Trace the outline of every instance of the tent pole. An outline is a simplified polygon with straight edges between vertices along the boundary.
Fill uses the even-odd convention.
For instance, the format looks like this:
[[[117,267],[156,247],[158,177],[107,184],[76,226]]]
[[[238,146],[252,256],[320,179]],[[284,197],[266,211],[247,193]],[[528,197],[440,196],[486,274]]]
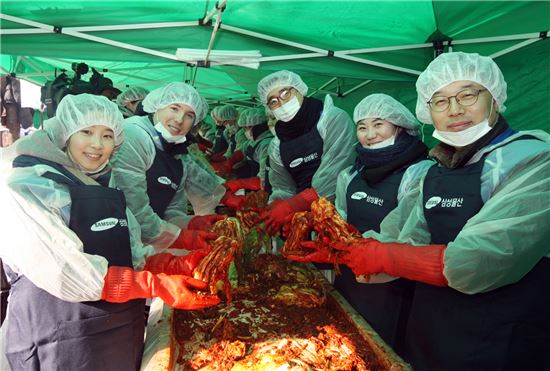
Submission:
[[[284,55],[278,56],[262,57],[257,60],[260,62],[267,62],[284,60],[303,59],[311,58],[326,57],[327,53],[322,54],[318,53],[303,53],[305,54],[300,54]]]
[[[111,31],[130,30],[156,29],[161,28],[190,27],[199,25],[198,21],[190,21],[186,22],[175,22],[153,23],[132,24],[122,25],[98,26],[68,27],[64,29],[79,32]],[[25,29],[7,29],[1,30],[1,34],[7,35],[20,34],[32,34],[53,33],[53,30],[48,30],[41,28],[27,28]]]
[[[363,82],[345,92],[341,95],[344,97],[355,91],[368,84],[372,82],[372,80],[367,80]]]
[[[506,54],[510,53],[516,50],[531,44],[540,40],[541,40],[541,38],[538,38],[534,39],[526,40],[515,45],[497,52],[490,55],[491,58],[494,59]]]
[[[126,49],[156,56],[177,61],[182,61],[174,55],[146,48],[144,48],[133,45],[86,34],[68,29],[63,29],[63,28],[58,31],[62,34],[71,36],[108,45]],[[55,32],[53,26],[48,25],[16,17],[15,17],[0,13],[0,19],[4,19],[10,21],[24,24]]]
[[[297,48],[303,49],[322,54],[327,55],[328,51],[326,50],[299,43],[293,42],[279,38],[270,36],[263,34],[224,24],[220,26],[221,29],[225,29],[229,31],[253,37],[286,45]]]
[[[337,77],[334,77],[324,84],[319,87],[309,94],[306,96],[310,97],[317,93],[319,90],[323,89],[334,82],[336,79],[337,81]]]
[[[414,70],[388,64],[373,61],[361,58],[359,58],[347,55],[339,55],[338,52],[335,52],[334,57],[335,57],[351,61],[370,65],[383,68],[397,71],[415,75],[420,75],[421,71]]]
[[[21,55],[21,60],[24,62],[37,72],[48,80],[49,80],[47,75],[42,72],[35,64],[31,62],[26,58],[22,56]]]

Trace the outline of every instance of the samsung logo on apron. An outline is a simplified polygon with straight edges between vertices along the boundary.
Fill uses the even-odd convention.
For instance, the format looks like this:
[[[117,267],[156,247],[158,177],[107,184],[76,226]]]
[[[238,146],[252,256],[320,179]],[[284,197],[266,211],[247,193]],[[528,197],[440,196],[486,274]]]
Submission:
[[[427,209],[431,209],[439,205],[443,208],[457,208],[462,207],[463,202],[463,198],[462,197],[452,198],[442,198],[438,196],[434,196],[427,200],[425,207]]]
[[[169,178],[165,176],[162,176],[158,178],[157,181],[162,184],[167,185],[174,189],[177,189],[177,185],[172,182]]]
[[[356,200],[364,200],[364,201],[375,205],[382,206],[384,201],[384,199],[377,197],[371,196],[364,192],[356,192],[351,195],[351,199]]]
[[[110,217],[112,218],[106,218],[96,222],[92,225],[90,229],[95,232],[107,230],[113,228],[119,224],[123,227],[128,225],[126,219],[121,219]]]
[[[318,158],[319,156],[317,152],[312,153],[304,157],[297,158],[291,161],[289,165],[290,168],[294,168],[302,164],[302,163],[306,163]]]

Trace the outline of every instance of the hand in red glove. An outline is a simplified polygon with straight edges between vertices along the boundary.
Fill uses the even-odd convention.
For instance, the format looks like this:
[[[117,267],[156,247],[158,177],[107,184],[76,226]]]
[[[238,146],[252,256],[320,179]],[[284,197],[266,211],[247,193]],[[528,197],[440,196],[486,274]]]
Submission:
[[[225,152],[225,150],[220,152],[212,154],[210,157],[210,161],[213,162],[221,162],[226,160],[224,156]]]
[[[229,168],[232,169],[233,165],[241,161],[245,158],[244,153],[241,151],[235,151],[229,159],[227,160],[229,165]]]
[[[195,216],[191,219],[187,225],[187,230],[197,230],[208,231],[217,221],[225,219],[228,216],[215,214],[211,214],[209,215]]]
[[[228,180],[223,184],[225,188],[229,191],[233,193],[240,189],[250,190],[252,191],[256,191],[261,189],[261,185],[260,178],[256,176],[256,177],[245,178],[243,179]]]
[[[401,277],[438,286],[447,286],[447,280],[443,274],[443,258],[446,245],[413,246],[408,244],[390,243],[384,243],[368,238],[363,238],[351,244],[337,243],[333,247],[343,252],[339,261],[351,268],[355,275],[367,275],[379,273],[386,273],[393,276]]]
[[[182,229],[178,237],[169,248],[176,249],[196,250],[200,249],[209,248],[208,241],[217,239],[219,236],[218,234],[197,230]]]
[[[238,210],[244,205],[245,201],[246,201],[245,196],[241,196],[235,195],[229,191],[228,190],[220,201],[220,203],[224,205],[232,208],[236,210]]]
[[[312,241],[301,242],[301,246],[308,249],[310,249],[314,252],[306,255],[286,255],[286,258],[290,260],[302,262],[327,263],[333,263],[339,262],[336,253],[330,251],[327,245],[321,245],[316,242]]]
[[[143,271],[139,272],[127,267],[110,266],[104,280],[105,281],[101,297],[102,300],[114,303],[122,303],[134,299],[159,297],[167,304],[174,308],[191,310],[207,308],[218,304],[220,300],[217,296],[203,293],[197,293],[190,290],[195,289],[203,290],[207,288],[207,283],[188,276],[182,275],[154,274],[148,271]]]
[[[288,216],[300,211],[306,211],[310,209],[311,203],[319,198],[317,193],[313,188],[309,188],[286,200],[281,200],[277,202],[273,202],[268,209],[268,210],[261,214],[261,218],[265,223],[267,232],[271,235],[275,235],[281,228]]]
[[[162,253],[156,254],[147,258],[144,269],[145,270],[155,274],[164,273],[170,275],[183,275],[192,276],[193,271],[200,262],[211,250],[210,248],[205,248],[207,249],[196,250],[184,256],[178,256],[168,253]]]

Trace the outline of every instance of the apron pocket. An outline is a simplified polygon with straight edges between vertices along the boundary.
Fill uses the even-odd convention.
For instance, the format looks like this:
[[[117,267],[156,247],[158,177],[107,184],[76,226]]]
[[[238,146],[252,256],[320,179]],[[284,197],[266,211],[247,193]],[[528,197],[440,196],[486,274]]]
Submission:
[[[135,370],[139,365],[139,359],[143,342],[143,305],[138,305],[125,311],[98,317],[60,323],[57,330],[57,350],[58,368],[66,370]]]
[[[40,366],[37,354],[37,349],[35,345],[31,348],[26,350],[14,352],[10,352],[9,350],[6,350],[6,357],[13,371],[26,370],[40,370]]]

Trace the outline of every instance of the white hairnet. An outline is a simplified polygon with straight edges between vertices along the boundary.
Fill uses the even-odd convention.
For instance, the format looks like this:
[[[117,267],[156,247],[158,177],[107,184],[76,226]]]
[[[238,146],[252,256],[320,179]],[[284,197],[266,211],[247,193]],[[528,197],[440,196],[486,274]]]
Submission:
[[[239,117],[238,124],[239,127],[250,127],[266,123],[267,121],[267,117],[263,108],[248,108],[241,113]]]
[[[419,77],[416,83],[416,87],[418,95],[416,109],[416,114],[419,120],[429,124],[433,124],[429,107],[427,103],[435,92],[453,82],[463,80],[475,82],[485,87],[491,94],[498,105],[500,112],[504,112],[506,108],[504,104],[507,98],[507,85],[500,69],[496,63],[489,57],[485,57],[475,53],[453,52],[442,54],[432,61]]]
[[[53,124],[45,125],[46,129],[59,147],[64,148],[68,139],[76,132],[90,126],[99,125],[103,125],[113,130],[115,142],[115,146],[119,146],[123,141],[123,118],[116,104],[109,101],[107,97],[89,94],[81,94],[79,95],[68,95],[63,98],[59,104],[56,111],[56,116],[51,120]]]
[[[215,114],[219,121],[226,121],[235,120],[237,119],[239,114],[237,110],[234,106],[230,105],[225,105],[219,107]]]
[[[197,117],[196,123],[197,123],[205,119],[208,113],[209,107],[209,105],[207,99],[202,96],[200,96],[202,105],[202,112],[200,116],[198,114]]]
[[[217,120],[217,113],[221,107],[222,106],[217,106],[213,108],[210,113],[211,117],[213,120]]]
[[[267,105],[267,100],[268,94],[273,90],[278,88],[289,87],[289,86],[294,88],[304,96],[307,94],[308,88],[307,86],[300,77],[300,76],[293,72],[286,70],[282,70],[273,73],[263,78],[258,84],[258,95],[260,100],[262,104]]]
[[[389,121],[394,125],[406,129],[409,134],[414,136],[418,135],[420,125],[411,112],[402,104],[389,95],[383,94],[371,94],[360,101],[354,110],[353,119],[356,124],[360,121],[369,118],[380,118]]]
[[[183,104],[192,108],[196,116],[194,123],[195,124],[206,115],[204,105],[200,95],[192,86],[182,82],[173,82],[165,86],[154,90],[148,94],[142,102],[144,111],[150,113],[154,113],[159,110],[172,104]]]
[[[149,92],[150,91],[146,89],[138,86],[139,87],[132,87],[118,95],[116,100],[118,105],[122,107],[126,104],[135,101],[142,100],[146,97]]]

